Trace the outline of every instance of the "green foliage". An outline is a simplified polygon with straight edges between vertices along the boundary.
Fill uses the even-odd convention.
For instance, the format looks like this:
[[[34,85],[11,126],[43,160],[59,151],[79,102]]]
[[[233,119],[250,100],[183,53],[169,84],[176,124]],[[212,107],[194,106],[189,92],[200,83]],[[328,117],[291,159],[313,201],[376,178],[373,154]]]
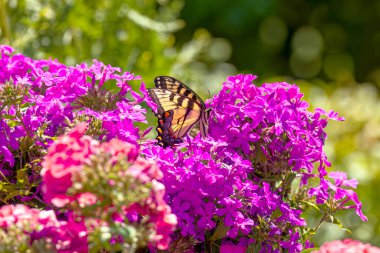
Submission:
[[[105,63],[120,67],[143,76],[146,81],[150,82],[156,75],[172,74],[185,81],[201,81],[195,77],[200,74],[208,80],[216,77],[220,82],[225,74],[232,74],[235,70],[233,66],[223,62],[224,59],[210,58],[205,65],[205,60],[197,60],[215,41],[207,31],[203,30],[196,31],[190,40],[181,47],[176,46],[174,32],[184,27],[185,22],[178,17],[183,5],[183,0],[142,0],[138,1],[130,0],[103,0],[92,2],[82,0],[76,1],[54,1],[50,0],[40,1],[35,0],[29,1],[22,0],[18,1],[0,1],[0,9],[4,14],[1,25],[2,38],[1,43],[10,44],[32,58],[46,58],[53,57],[66,64],[74,65],[84,61],[90,61],[95,58]]]
[[[33,143],[41,137],[39,134],[36,134],[35,139],[30,138],[32,134],[28,133],[25,137],[20,138],[19,142],[20,146],[18,150],[14,152],[15,161],[20,169],[14,170],[7,165],[9,164],[3,165],[9,175],[5,175],[0,171],[0,205],[18,202],[23,197],[27,197],[33,194],[38,187],[41,181],[40,177],[29,177],[31,170],[36,171],[36,175],[41,169],[40,158],[45,150],[39,148]],[[24,96],[30,91],[26,86],[20,85],[16,86],[13,84],[6,83],[1,86],[0,93],[1,109],[8,108],[8,113],[6,114],[0,115],[0,119],[3,118],[10,120],[10,127],[20,126],[23,122],[23,116],[21,112],[29,105],[23,101]],[[39,205],[39,201],[35,199],[33,200],[27,198],[22,202],[34,207]]]
[[[373,0],[364,1],[348,0],[343,3],[339,0],[321,1],[292,0],[288,1],[272,0],[244,0],[238,1],[220,0],[217,4],[211,0],[192,0],[186,2],[181,17],[187,21],[187,26],[177,34],[180,42],[186,41],[191,33],[201,27],[210,31],[214,35],[228,39],[231,43],[233,48],[232,62],[240,71],[253,72],[266,77],[281,75],[288,75],[300,78],[310,78],[317,77],[325,79],[340,80],[354,77],[361,81],[373,81],[380,87],[380,72],[378,63],[380,59],[380,16],[378,12],[380,5],[379,1]]]

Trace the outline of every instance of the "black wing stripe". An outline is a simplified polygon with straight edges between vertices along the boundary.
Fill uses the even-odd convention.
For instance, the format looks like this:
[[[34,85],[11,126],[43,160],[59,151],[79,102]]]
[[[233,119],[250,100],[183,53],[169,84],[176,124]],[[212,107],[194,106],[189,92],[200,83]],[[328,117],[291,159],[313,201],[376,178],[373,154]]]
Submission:
[[[182,97],[182,96],[178,98],[177,102],[179,106],[182,106],[183,104],[184,99],[185,101],[185,97]]]
[[[174,99],[176,95],[175,93],[171,93],[169,99],[171,100],[169,101],[174,101]]]
[[[194,109],[194,102],[191,100],[187,100],[188,104],[187,103],[187,108],[192,109]]]
[[[190,90],[186,89],[183,94],[184,96],[188,97],[192,92]],[[193,100],[193,97],[192,98]]]
[[[154,81],[157,88],[166,89],[178,94],[178,95],[187,97],[192,100],[199,104],[202,108],[206,108],[202,100],[195,92],[180,81],[172,77],[168,76],[157,76]]]

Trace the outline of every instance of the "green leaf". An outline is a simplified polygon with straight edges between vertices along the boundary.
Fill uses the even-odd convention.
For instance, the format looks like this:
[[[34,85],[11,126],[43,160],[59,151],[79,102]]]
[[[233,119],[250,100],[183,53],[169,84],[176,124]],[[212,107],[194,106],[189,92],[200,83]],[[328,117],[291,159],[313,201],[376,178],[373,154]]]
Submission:
[[[209,239],[209,241],[215,241],[221,239],[225,237],[229,229],[230,228],[225,226],[223,221],[220,220],[216,229],[212,236]]]
[[[6,182],[0,182],[0,192],[8,193],[13,191],[17,189],[17,186],[12,184],[10,184]]]
[[[309,201],[302,201],[302,203],[303,203],[311,207],[312,207],[318,211],[320,211],[320,208],[315,204]]]
[[[5,197],[4,201],[6,201],[6,202],[11,199],[17,196],[26,196],[30,194],[31,193],[27,190],[18,190],[11,192]]]
[[[8,114],[3,114],[2,117],[6,119],[11,120],[16,119],[16,116]]]
[[[338,225],[340,228],[350,233],[351,233],[351,230],[350,230],[343,225],[340,220],[335,217],[331,215],[330,217],[331,219],[331,223]]]
[[[19,184],[24,185],[26,181],[27,183],[28,181],[27,172],[27,168],[22,168],[17,171],[17,184]]]

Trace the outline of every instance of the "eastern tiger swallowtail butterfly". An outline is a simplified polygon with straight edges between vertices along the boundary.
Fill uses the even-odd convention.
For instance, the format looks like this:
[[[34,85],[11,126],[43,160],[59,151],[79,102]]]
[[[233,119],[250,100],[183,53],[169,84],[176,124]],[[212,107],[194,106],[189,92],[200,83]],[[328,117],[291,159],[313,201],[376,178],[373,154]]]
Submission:
[[[156,130],[158,134],[157,139],[159,145],[165,148],[181,142],[183,138],[193,126],[193,125],[199,121],[200,129],[202,137],[207,136],[209,111],[207,111],[204,103],[200,97],[188,87],[180,81],[174,78],[167,76],[157,76],[154,81],[156,88],[148,89],[149,94],[158,107],[156,115],[158,119],[158,126]]]

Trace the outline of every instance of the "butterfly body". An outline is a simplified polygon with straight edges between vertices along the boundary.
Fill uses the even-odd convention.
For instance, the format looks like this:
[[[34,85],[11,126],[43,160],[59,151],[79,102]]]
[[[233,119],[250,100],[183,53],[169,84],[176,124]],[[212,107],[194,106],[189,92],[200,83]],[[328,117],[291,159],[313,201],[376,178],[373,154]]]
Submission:
[[[177,79],[167,76],[157,76],[154,81],[156,88],[150,89],[148,91],[150,96],[157,105],[158,107],[156,115],[158,119],[158,127],[156,128],[158,135],[157,137],[158,145],[165,147],[173,145],[182,142],[182,138],[185,136],[195,123],[200,122],[200,129],[203,137],[207,136],[207,129],[208,113],[202,99],[188,87]]]

